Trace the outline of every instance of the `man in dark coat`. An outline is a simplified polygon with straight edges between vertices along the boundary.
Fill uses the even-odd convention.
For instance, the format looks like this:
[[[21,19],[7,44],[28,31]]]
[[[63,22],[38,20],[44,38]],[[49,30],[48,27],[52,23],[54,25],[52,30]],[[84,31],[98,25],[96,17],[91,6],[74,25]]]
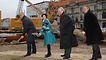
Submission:
[[[86,34],[85,33],[86,37],[86,41],[87,45],[92,45],[93,49],[93,54],[91,59],[89,60],[97,60],[98,58],[102,58],[100,51],[100,49],[98,45],[99,42],[104,39],[103,36],[102,32],[98,23],[97,17],[90,11],[89,7],[85,5],[84,7],[83,5],[83,12],[85,13],[84,18],[84,26],[83,30]]]
[[[21,37],[22,38],[24,38],[25,34],[27,33],[28,36],[26,41],[27,43],[27,52],[25,56],[26,58],[26,56],[30,56],[31,54],[32,53],[37,54],[36,53],[36,47],[34,39],[35,41],[35,37],[31,34],[37,31],[36,30],[36,29],[33,23],[30,19],[31,18],[26,17],[23,12],[19,12],[21,13],[19,14],[21,19],[22,19],[23,29],[24,27],[23,32],[23,33]],[[31,46],[32,48],[32,52],[31,51]]]
[[[64,13],[66,11],[61,7],[59,8],[58,9],[58,13],[60,17],[60,49],[64,49],[65,50],[63,55],[60,56],[64,58],[62,59],[66,59],[70,58],[70,55],[72,46],[72,42],[73,38],[72,40],[73,34],[73,29],[74,31],[73,23],[70,17]]]

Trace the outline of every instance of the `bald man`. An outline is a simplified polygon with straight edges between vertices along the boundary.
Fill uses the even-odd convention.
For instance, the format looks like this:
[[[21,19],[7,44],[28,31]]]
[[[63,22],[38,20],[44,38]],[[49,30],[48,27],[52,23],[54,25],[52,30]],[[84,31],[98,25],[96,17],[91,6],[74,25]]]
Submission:
[[[71,49],[72,47],[73,35],[74,26],[72,21],[70,17],[66,14],[65,15],[65,11],[64,8],[60,7],[59,9],[58,7],[58,12],[60,19],[60,49],[64,49],[64,54],[60,56],[64,58],[62,59],[69,59],[70,57]]]
[[[30,19],[31,18],[26,17],[23,12],[20,12],[19,14],[22,21],[23,27],[24,28],[23,31],[21,38],[24,38],[25,34],[27,33],[28,36],[26,41],[27,45],[27,51],[26,55],[23,56],[25,57],[30,56],[32,54],[36,54],[36,49],[35,40],[34,42],[35,38],[32,34],[32,33],[36,32],[36,29],[33,23]],[[32,46],[32,51],[31,49]]]
[[[85,31],[86,35],[86,41],[87,45],[92,45],[93,54],[91,59],[89,60],[96,60],[102,58],[100,51],[100,49],[98,45],[98,43],[102,40],[104,40],[102,32],[98,23],[97,17],[91,12],[89,6],[85,5],[84,7],[83,5],[83,12],[85,13],[84,16],[84,26],[83,31]]]

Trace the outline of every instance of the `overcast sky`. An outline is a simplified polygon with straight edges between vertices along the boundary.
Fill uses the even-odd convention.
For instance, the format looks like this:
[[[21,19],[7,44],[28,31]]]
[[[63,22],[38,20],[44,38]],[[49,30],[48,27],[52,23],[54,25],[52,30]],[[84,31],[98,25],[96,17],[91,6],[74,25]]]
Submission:
[[[16,16],[17,9],[18,7],[19,0],[0,0],[0,9],[2,12],[2,18],[9,18],[7,17],[12,18]],[[34,4],[39,2],[46,1],[51,1],[49,0],[28,0]],[[28,5],[25,1],[24,3],[23,10],[26,10],[26,6]]]

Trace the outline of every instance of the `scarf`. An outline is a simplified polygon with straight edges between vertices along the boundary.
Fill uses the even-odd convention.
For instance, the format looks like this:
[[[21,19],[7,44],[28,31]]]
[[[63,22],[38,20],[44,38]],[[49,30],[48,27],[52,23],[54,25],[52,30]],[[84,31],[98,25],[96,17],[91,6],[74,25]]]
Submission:
[[[64,12],[58,17],[60,17],[60,21]]]

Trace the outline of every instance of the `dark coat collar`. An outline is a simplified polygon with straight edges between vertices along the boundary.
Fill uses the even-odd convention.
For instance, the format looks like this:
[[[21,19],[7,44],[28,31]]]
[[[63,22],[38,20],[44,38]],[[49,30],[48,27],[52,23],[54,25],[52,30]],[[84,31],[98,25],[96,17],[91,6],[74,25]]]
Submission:
[[[59,16],[61,20],[63,13],[64,15],[64,12]]]
[[[25,14],[22,19],[23,20],[25,16]]]
[[[84,14],[90,13],[91,12],[90,9]]]

